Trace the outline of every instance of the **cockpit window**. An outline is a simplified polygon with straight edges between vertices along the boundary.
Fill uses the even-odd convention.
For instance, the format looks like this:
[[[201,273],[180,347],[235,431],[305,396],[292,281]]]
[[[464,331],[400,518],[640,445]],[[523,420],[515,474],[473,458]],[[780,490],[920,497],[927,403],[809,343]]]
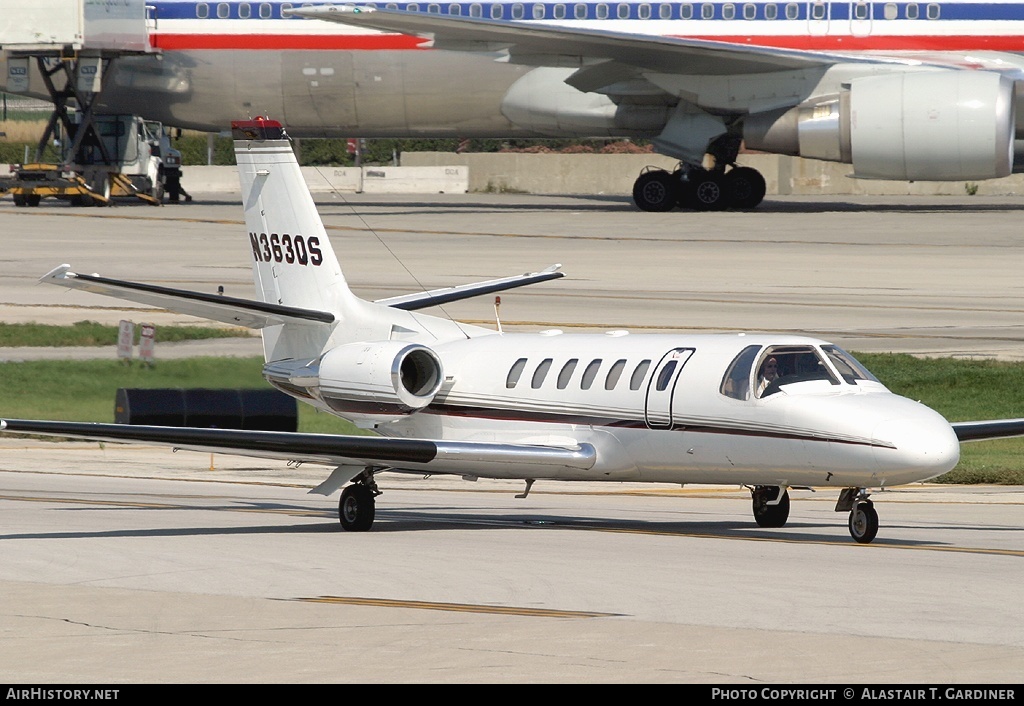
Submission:
[[[814,346],[774,346],[766,349],[758,362],[756,378],[756,396],[760,398],[766,397],[778,392],[783,385],[814,380],[826,380],[835,385],[841,384]]]
[[[849,353],[835,345],[824,345],[822,349],[845,381],[849,384],[856,384],[858,380],[865,380],[879,382],[875,376],[871,373]]]
[[[751,345],[743,349],[732,362],[727,370],[720,387],[720,392],[724,395],[741,400],[748,399],[750,373],[752,364],[761,346]]]

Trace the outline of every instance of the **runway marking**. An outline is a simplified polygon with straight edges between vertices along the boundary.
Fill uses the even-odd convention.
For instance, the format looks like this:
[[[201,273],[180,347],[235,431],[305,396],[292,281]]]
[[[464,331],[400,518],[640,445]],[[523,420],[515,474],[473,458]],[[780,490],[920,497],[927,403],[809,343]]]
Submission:
[[[576,611],[478,604],[468,604],[355,597],[333,596],[321,596],[319,597],[295,598],[290,600],[303,602],[399,608],[406,608],[455,612],[525,616],[534,617],[578,618],[619,617],[626,614],[583,611]]]

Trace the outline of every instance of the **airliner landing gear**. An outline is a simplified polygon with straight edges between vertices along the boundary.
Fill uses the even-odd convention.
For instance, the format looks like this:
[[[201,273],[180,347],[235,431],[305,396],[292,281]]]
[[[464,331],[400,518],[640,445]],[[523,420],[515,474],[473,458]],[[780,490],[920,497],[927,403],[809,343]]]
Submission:
[[[362,479],[346,487],[342,493],[339,503],[339,522],[346,531],[368,531],[372,526],[375,516],[375,496],[380,494],[370,472],[366,473]]]
[[[790,500],[787,488],[776,486],[757,486],[752,489],[752,502],[753,514],[758,526],[766,528],[781,528],[787,523],[790,507]]]
[[[766,183],[762,175],[754,168],[733,166],[729,171],[715,170],[708,171],[697,167],[681,166],[672,172],[655,168],[646,168],[635,181],[633,189],[633,199],[639,209],[651,212],[663,212],[671,210],[675,207],[704,211],[724,210],[729,208],[752,209],[760,204],[766,194]]]
[[[848,523],[850,534],[856,542],[865,544],[870,543],[876,537],[879,526],[878,516],[872,502],[868,499],[869,495],[865,489],[859,488],[847,488],[842,491],[836,506],[836,512],[850,510]]]

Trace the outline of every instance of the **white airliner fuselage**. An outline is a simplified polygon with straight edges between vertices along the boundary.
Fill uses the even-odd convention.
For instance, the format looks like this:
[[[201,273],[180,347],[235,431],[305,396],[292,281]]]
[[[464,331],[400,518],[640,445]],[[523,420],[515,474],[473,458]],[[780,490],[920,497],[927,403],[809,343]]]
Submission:
[[[321,3],[156,1],[147,5],[151,55],[117,57],[108,67],[96,106],[100,111],[139,114],[172,126],[217,131],[240,115],[269,115],[285,122],[294,137],[625,137],[650,139],[657,151],[681,160],[680,170],[639,176],[632,196],[641,209],[754,207],[764,195],[764,179],[751,169],[734,170],[740,147],[853,164],[853,176],[877,179],[962,181],[1002,177],[1024,167],[1024,129],[1018,130],[1016,82],[1024,77],[1024,2],[870,2],[850,1],[752,2],[396,2],[334,7]],[[27,95],[49,96],[30,54],[5,52],[0,74]]]
[[[850,533],[859,542],[871,542],[879,526],[868,490],[930,479],[951,470],[959,460],[959,441],[1024,434],[1024,419],[950,424],[927,406],[893,394],[848,353],[825,341],[784,334],[568,334],[558,331],[507,333],[419,313],[433,304],[557,277],[555,270],[368,303],[350,290],[280,123],[259,118],[234,124],[236,153],[257,295],[256,301],[172,289],[76,273],[66,264],[45,275],[43,281],[262,330],[268,382],[286,393],[378,433],[371,437],[12,420],[0,423],[8,431],[152,443],[334,465],[336,471],[313,492],[328,494],[353,481],[342,494],[339,511],[345,529],[368,530],[374,519],[375,474],[385,471],[523,479],[529,488],[538,479],[746,485],[752,489],[754,517],[761,526],[782,527],[789,516],[789,487],[835,488],[841,492],[836,510],[850,510]]]

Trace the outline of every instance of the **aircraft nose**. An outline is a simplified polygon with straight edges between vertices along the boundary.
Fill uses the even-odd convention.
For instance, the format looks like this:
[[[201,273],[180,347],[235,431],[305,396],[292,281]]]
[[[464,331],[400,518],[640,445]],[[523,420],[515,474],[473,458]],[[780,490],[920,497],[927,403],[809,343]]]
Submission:
[[[922,405],[918,413],[884,421],[876,427],[873,436],[880,445],[875,447],[875,455],[880,471],[889,474],[889,484],[912,482],[933,478],[949,471],[958,463],[960,452],[959,442],[948,422],[938,414]]]

